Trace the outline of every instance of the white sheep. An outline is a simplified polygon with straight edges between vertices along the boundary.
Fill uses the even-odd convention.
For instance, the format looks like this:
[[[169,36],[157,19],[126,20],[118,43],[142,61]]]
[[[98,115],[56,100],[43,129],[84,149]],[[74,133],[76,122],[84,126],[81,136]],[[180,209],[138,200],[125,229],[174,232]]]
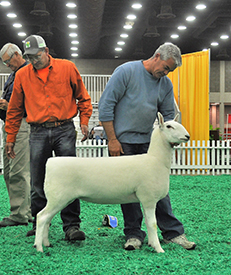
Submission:
[[[43,252],[42,244],[45,246],[51,246],[48,237],[49,226],[52,219],[56,214],[75,199],[78,198],[85,201],[102,204],[119,204],[140,202],[142,204],[148,233],[148,244],[154,248],[157,252],[164,252],[160,244],[157,233],[157,226],[155,212],[157,202],[166,196],[169,190],[169,178],[173,146],[189,140],[189,134],[183,126],[176,121],[177,117],[171,121],[165,122],[162,115],[158,112],[159,126],[153,131],[149,148],[147,154],[105,158],[90,158],[60,157],[50,158],[47,163],[46,168],[46,174],[44,188],[47,200],[47,206],[37,214],[36,236],[34,245],[38,251]]]

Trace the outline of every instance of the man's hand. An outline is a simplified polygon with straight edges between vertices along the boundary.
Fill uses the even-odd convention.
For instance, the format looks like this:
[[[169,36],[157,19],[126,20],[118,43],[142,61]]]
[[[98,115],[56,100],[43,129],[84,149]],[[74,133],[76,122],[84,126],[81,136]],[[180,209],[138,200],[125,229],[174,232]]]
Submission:
[[[16,155],[14,151],[14,149],[13,149],[15,144],[10,142],[8,142],[8,144],[7,142],[5,146],[6,154],[8,159],[10,158],[14,159]]]
[[[0,109],[7,111],[8,107],[8,102],[4,99],[0,99]]]
[[[88,137],[88,132],[89,134],[88,127],[87,125],[82,125],[80,126],[81,128],[82,133],[84,136],[81,141],[81,142],[85,141]]]
[[[122,147],[120,143],[117,139],[112,139],[108,141],[108,149],[111,157],[112,156],[121,156],[119,155],[124,154]]]

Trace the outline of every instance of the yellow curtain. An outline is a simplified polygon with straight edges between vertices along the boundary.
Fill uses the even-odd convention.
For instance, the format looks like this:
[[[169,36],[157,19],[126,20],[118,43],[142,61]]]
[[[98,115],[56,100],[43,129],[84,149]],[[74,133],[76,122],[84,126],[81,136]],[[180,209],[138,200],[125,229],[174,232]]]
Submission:
[[[178,68],[173,72],[168,75],[172,82],[173,83],[175,100],[178,104],[180,111],[181,111],[182,123],[189,132],[192,140],[209,140],[209,65],[209,50],[199,52],[182,55],[182,66]]]

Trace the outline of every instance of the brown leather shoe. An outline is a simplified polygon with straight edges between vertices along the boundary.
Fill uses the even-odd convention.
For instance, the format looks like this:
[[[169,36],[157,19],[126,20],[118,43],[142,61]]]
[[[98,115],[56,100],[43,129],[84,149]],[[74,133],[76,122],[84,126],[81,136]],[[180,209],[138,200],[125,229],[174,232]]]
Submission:
[[[74,226],[70,228],[65,234],[65,240],[71,241],[75,241],[77,240],[82,241],[80,240],[85,240],[85,234],[82,230],[81,232],[78,227]]]
[[[27,223],[23,223],[14,221],[8,218],[3,218],[2,222],[1,220],[0,223],[0,227],[14,226],[18,226],[22,225],[26,226],[29,224]]]

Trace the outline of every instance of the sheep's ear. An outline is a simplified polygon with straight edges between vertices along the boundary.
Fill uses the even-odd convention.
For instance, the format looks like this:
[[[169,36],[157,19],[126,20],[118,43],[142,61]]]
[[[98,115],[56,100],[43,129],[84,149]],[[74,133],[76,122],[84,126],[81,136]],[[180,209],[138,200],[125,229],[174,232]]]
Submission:
[[[164,124],[164,119],[161,113],[159,111],[158,113],[159,127],[161,128]]]
[[[174,119],[174,121],[177,121],[178,122],[180,116],[179,113],[177,113]]]

